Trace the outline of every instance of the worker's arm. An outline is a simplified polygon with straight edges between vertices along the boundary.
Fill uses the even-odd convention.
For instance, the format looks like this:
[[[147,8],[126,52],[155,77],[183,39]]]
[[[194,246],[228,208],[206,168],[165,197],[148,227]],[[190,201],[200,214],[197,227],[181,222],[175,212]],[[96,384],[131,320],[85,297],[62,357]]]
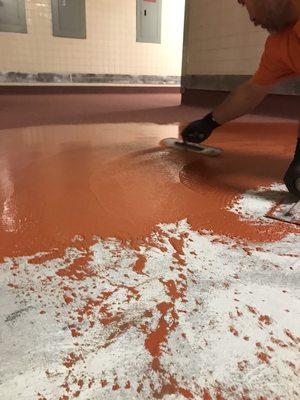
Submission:
[[[221,125],[225,123],[235,119],[252,111],[257,107],[271,90],[271,86],[264,86],[258,85],[254,83],[250,80],[247,81],[239,86],[226,98],[224,102],[217,107],[213,112],[213,116],[215,121]]]
[[[236,88],[225,100],[222,104],[217,107],[214,111],[203,118],[192,122],[184,128],[181,134],[184,141],[195,143],[200,143],[208,138],[214,129],[225,123],[252,111],[266,96],[269,92],[272,86],[258,85],[252,82],[252,80],[249,80]]]
[[[294,76],[294,73],[289,65],[282,59],[280,50],[281,37],[277,35],[270,35],[267,40],[265,45],[265,49],[260,62],[259,68],[251,79],[238,87],[227,97],[227,99],[212,112],[201,119],[193,122],[184,128],[181,135],[184,141],[195,143],[200,143],[208,138],[213,130],[223,124],[252,111],[265,97],[270,91],[273,86],[282,79]]]

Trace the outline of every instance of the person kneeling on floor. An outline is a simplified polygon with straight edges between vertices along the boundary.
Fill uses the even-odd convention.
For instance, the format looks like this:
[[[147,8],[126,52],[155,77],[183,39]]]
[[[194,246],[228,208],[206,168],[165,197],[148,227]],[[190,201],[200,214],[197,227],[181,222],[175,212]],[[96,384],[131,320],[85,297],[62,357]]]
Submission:
[[[285,78],[300,76],[300,0],[238,0],[238,2],[247,8],[251,20],[254,24],[268,30],[270,34],[266,42],[265,47],[258,70],[251,79],[239,86],[215,110],[199,120],[194,121],[186,126],[181,133],[183,141],[191,143],[200,143],[207,139],[214,130],[225,123],[251,112],[268,94],[273,86],[281,80]],[[285,174],[284,181],[289,191],[300,199],[300,128],[294,158]],[[281,49],[280,54],[277,48]]]

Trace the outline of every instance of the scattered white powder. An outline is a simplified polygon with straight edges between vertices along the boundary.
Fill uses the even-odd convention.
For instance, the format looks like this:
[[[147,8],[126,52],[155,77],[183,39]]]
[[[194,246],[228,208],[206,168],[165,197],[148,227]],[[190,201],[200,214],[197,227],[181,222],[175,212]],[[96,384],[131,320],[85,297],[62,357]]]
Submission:
[[[249,243],[246,251],[233,239],[217,236],[207,232],[201,234],[191,230],[186,220],[176,224],[160,225],[160,229],[138,251],[115,240],[99,240],[85,251],[70,247],[61,258],[50,257],[49,261],[30,263],[31,257],[8,259],[0,268],[0,315],[1,337],[6,339],[0,342],[0,397],[9,400],[56,400],[76,397],[80,400],[154,399],[154,391],[160,392],[163,386],[175,380],[179,388],[190,391],[195,399],[202,399],[206,389],[215,400],[218,388],[224,399],[239,400],[245,397],[254,400],[260,398],[297,400],[300,394],[299,365],[300,308],[300,253],[299,236],[292,234],[278,242],[263,244]],[[160,344],[160,367],[163,372],[151,369],[153,357],[146,345],[147,333],[158,331],[163,317],[167,328],[166,340]],[[81,266],[80,258],[90,253],[90,260],[83,263],[91,273],[82,280],[72,279],[55,272],[74,264]],[[252,218],[260,218],[267,206],[257,205],[254,212],[247,199],[241,204]],[[178,254],[169,239],[181,237],[183,248]],[[146,261],[142,273],[136,273],[134,266],[140,256]],[[164,397],[170,400],[186,400],[185,396],[179,391]],[[70,368],[66,364],[71,357],[78,357]],[[156,307],[165,303],[165,315]],[[102,323],[104,318],[117,318],[106,324]],[[176,289],[172,296],[170,281]],[[181,290],[184,296],[176,296]],[[108,382],[103,388],[101,381]],[[129,380],[130,388],[125,387]]]
[[[238,215],[239,215],[240,220],[246,220],[251,221],[255,224],[270,224],[274,222],[274,221],[264,216],[271,210],[274,205],[280,201],[287,192],[285,185],[277,183],[275,183],[268,187],[260,187],[256,189],[246,191],[243,195],[237,196],[229,207],[227,207],[227,210]]]

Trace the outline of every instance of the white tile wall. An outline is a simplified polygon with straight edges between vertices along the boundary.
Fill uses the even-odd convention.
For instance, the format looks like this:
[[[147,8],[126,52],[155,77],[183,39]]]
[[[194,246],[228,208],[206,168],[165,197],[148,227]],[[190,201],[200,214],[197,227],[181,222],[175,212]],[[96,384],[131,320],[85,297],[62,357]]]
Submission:
[[[189,16],[187,29],[187,43],[185,65],[185,74],[226,74],[231,75],[250,74],[254,73],[258,65],[264,46],[267,35],[267,33],[260,28],[256,27],[250,22],[246,9],[238,4],[237,0],[189,0]]]
[[[182,53],[182,45],[184,10],[184,0],[163,0],[162,21],[162,44],[136,43],[136,0],[86,0],[87,34],[87,40],[59,38],[52,36],[51,8],[51,0],[26,0],[28,34],[20,34],[0,32],[0,71],[68,73],[72,72],[110,74],[177,75],[181,75]]]

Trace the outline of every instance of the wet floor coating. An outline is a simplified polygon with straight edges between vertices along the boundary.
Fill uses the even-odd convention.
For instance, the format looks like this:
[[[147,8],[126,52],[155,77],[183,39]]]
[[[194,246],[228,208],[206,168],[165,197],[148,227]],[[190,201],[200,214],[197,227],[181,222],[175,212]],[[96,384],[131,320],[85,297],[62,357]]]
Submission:
[[[218,158],[205,158],[196,154],[165,149],[157,145],[162,138],[178,135],[178,126],[134,123],[30,127],[1,131],[0,170],[0,242],[2,299],[0,305],[4,341],[1,350],[5,360],[0,372],[3,394],[11,393],[11,398],[47,400],[136,398],[197,399],[275,399],[287,395],[291,399],[298,398],[300,390],[298,381],[299,317],[299,228],[265,219],[263,213],[284,189],[279,185],[292,153],[297,127],[291,122],[253,121],[229,124],[215,133],[208,144],[224,148],[224,154]]]
[[[194,229],[213,229],[215,233],[238,236],[243,238],[268,240],[281,235],[290,229],[283,226],[279,229],[260,230],[238,222],[232,215],[224,213],[224,208],[235,195],[259,185],[267,185],[281,180],[289,161],[297,128],[292,124],[232,124],[216,133],[209,143],[224,147],[224,153],[220,158],[209,159],[190,153],[173,151],[158,146],[161,138],[178,135],[178,125],[130,124],[116,124],[36,127],[1,131],[1,174],[0,201],[2,205],[1,216],[1,254],[29,255],[38,251],[46,251],[54,247],[65,246],[76,235],[80,234],[87,238],[94,234],[106,237],[112,236],[127,240],[141,238],[150,233],[159,222],[169,223],[187,218]],[[265,135],[266,130],[272,134]]]

